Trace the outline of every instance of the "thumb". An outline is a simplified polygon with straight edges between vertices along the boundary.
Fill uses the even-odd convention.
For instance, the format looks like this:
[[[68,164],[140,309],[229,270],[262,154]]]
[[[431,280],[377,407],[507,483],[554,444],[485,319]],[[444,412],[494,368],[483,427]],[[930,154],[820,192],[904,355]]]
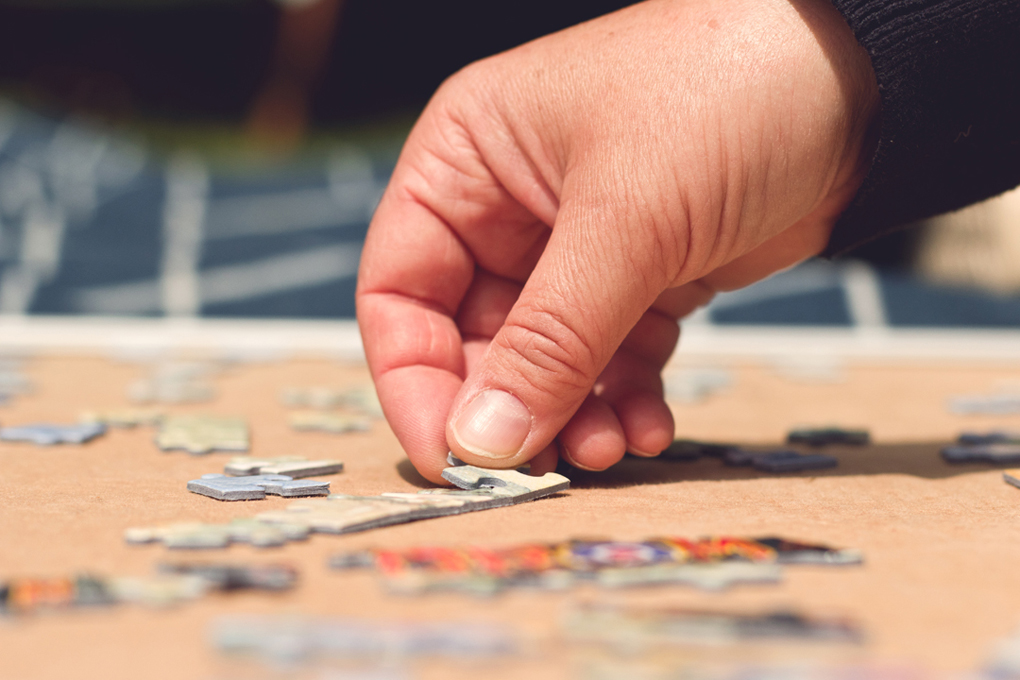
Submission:
[[[624,339],[665,286],[654,279],[666,278],[649,273],[664,268],[653,266],[654,248],[642,254],[618,224],[600,224],[598,219],[569,219],[562,208],[545,250],[502,326],[458,393],[447,426],[447,442],[460,459],[480,466],[505,468],[519,466],[543,451],[571,419]]]

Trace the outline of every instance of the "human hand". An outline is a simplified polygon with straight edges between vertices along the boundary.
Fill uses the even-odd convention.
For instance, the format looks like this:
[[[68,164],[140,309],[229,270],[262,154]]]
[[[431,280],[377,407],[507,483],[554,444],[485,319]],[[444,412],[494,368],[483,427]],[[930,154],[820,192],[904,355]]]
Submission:
[[[879,96],[869,61],[842,18],[826,0],[663,0],[642,3],[475,63],[452,77],[437,91],[410,135],[370,227],[364,248],[357,292],[358,318],[369,363],[387,419],[417,470],[438,483],[449,450],[468,463],[507,469],[530,461],[536,474],[552,469],[560,456],[579,468],[604,469],[628,452],[655,456],[671,442],[675,424],[663,399],[660,372],[679,339],[678,319],[709,301],[715,291],[741,287],[820,251],[866,172]]]

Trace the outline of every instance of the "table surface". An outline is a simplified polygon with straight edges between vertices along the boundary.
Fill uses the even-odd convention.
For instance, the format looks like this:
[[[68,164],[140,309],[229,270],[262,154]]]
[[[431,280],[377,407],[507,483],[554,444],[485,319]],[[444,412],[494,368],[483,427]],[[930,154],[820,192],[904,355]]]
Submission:
[[[585,652],[567,652],[557,641],[557,622],[570,603],[581,600],[740,612],[792,607],[809,614],[849,616],[860,622],[868,638],[864,645],[835,653],[846,662],[916,666],[938,674],[976,669],[998,641],[1020,624],[1020,551],[1016,523],[1020,490],[1003,483],[1001,466],[945,464],[937,450],[964,429],[1020,428],[1020,417],[959,417],[946,411],[946,399],[954,394],[989,393],[1020,381],[1020,365],[943,365],[860,363],[844,366],[836,381],[794,382],[767,364],[732,363],[733,386],[697,404],[673,404],[680,436],[762,445],[777,444],[792,426],[834,424],[869,427],[876,444],[864,449],[833,448],[839,467],[814,473],[768,475],[706,459],[690,463],[629,459],[605,473],[571,472],[572,490],[558,497],[508,508],[425,521],[344,536],[320,536],[276,550],[237,546],[221,552],[168,551],[161,546],[128,546],[121,537],[125,528],[183,521],[221,521],[287,506],[287,498],[226,504],[185,491],[186,481],[220,469],[228,456],[159,452],[150,429],[118,430],[81,447],[0,443],[0,577],[71,575],[82,570],[111,576],[147,576],[161,560],[287,562],[301,569],[300,585],[288,594],[222,594],[161,611],[132,606],[52,613],[0,621],[1,675],[12,678],[222,678],[276,676],[260,664],[221,657],[207,642],[209,626],[223,614],[281,614],[419,621],[490,621],[514,624],[537,649],[522,660],[484,663],[486,677],[564,677],[583,665]],[[569,592],[518,591],[487,600],[446,593],[417,598],[387,594],[371,574],[331,572],[326,561],[333,553],[364,548],[470,544],[495,547],[593,536],[630,540],[659,536],[774,536],[862,549],[867,563],[852,568],[790,567],[779,585],[748,585],[715,594],[682,587],[643,588],[605,593],[588,586]],[[428,485],[412,470],[385,422],[377,421],[370,432],[340,435],[291,431],[278,395],[285,386],[354,386],[371,384],[364,366],[310,358],[236,365],[213,379],[218,397],[208,404],[164,407],[165,413],[241,414],[252,426],[254,455],[342,459],[347,469],[332,479],[333,492],[360,494],[416,490]],[[147,366],[103,357],[55,356],[30,358],[25,369],[36,390],[0,408],[0,422],[7,426],[42,421],[74,422],[83,410],[128,406],[126,387],[144,374]],[[423,677],[478,676],[477,661],[447,665],[431,662],[414,667]]]

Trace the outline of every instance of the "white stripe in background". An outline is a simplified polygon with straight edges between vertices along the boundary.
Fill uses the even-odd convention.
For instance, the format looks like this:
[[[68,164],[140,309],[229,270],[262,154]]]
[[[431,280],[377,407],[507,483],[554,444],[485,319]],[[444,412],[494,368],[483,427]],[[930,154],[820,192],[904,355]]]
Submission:
[[[171,158],[167,168],[166,198],[163,216],[163,257],[161,265],[160,296],[162,310],[168,317],[196,317],[201,310],[198,276],[198,269],[200,262],[209,179],[207,170],[198,157],[184,153]]]
[[[201,305],[242,301],[265,295],[297,290],[353,277],[357,274],[361,244],[353,243],[319,248],[315,250],[275,256],[257,261],[218,267],[200,273],[198,285]],[[77,290],[72,299],[72,305],[79,312],[94,314],[149,314],[161,311],[161,293],[160,282],[149,280]]]
[[[852,325],[862,329],[881,329],[888,325],[879,277],[870,265],[862,261],[853,260],[840,266],[844,293]]]
[[[241,197],[219,198],[209,202],[206,239],[213,240],[286,233],[298,231],[366,223],[370,212],[366,208],[366,199],[341,203],[335,200],[330,190],[313,188]]]
[[[290,233],[297,231],[365,224],[370,220],[386,184],[375,180],[371,157],[354,147],[340,147],[331,154],[327,166],[329,187],[298,189],[273,193],[212,199],[209,203],[205,237],[209,240]]]
[[[813,260],[776,273],[746,288],[718,294],[709,305],[709,309],[721,309],[752,304],[799,294],[812,293],[839,287],[841,282],[837,267],[825,261]]]

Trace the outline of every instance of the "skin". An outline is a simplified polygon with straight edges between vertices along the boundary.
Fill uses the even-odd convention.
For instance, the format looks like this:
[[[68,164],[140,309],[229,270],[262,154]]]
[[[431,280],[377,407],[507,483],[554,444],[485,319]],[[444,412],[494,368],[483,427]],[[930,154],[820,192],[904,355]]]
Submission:
[[[679,319],[710,300],[714,292],[742,287],[823,250],[835,221],[856,194],[872,152],[879,97],[868,57],[828,0],[652,0],[556,33],[476,63],[457,73],[440,87],[410,134],[365,240],[357,293],[358,318],[369,363],[386,416],[416,469],[436,483],[450,450],[468,463],[504,469],[530,461],[535,474],[551,470],[560,457],[583,469],[605,469],[629,452],[655,456],[672,441],[675,423],[663,399],[660,371],[679,341]],[[467,422],[473,413],[486,417],[480,429]]]

